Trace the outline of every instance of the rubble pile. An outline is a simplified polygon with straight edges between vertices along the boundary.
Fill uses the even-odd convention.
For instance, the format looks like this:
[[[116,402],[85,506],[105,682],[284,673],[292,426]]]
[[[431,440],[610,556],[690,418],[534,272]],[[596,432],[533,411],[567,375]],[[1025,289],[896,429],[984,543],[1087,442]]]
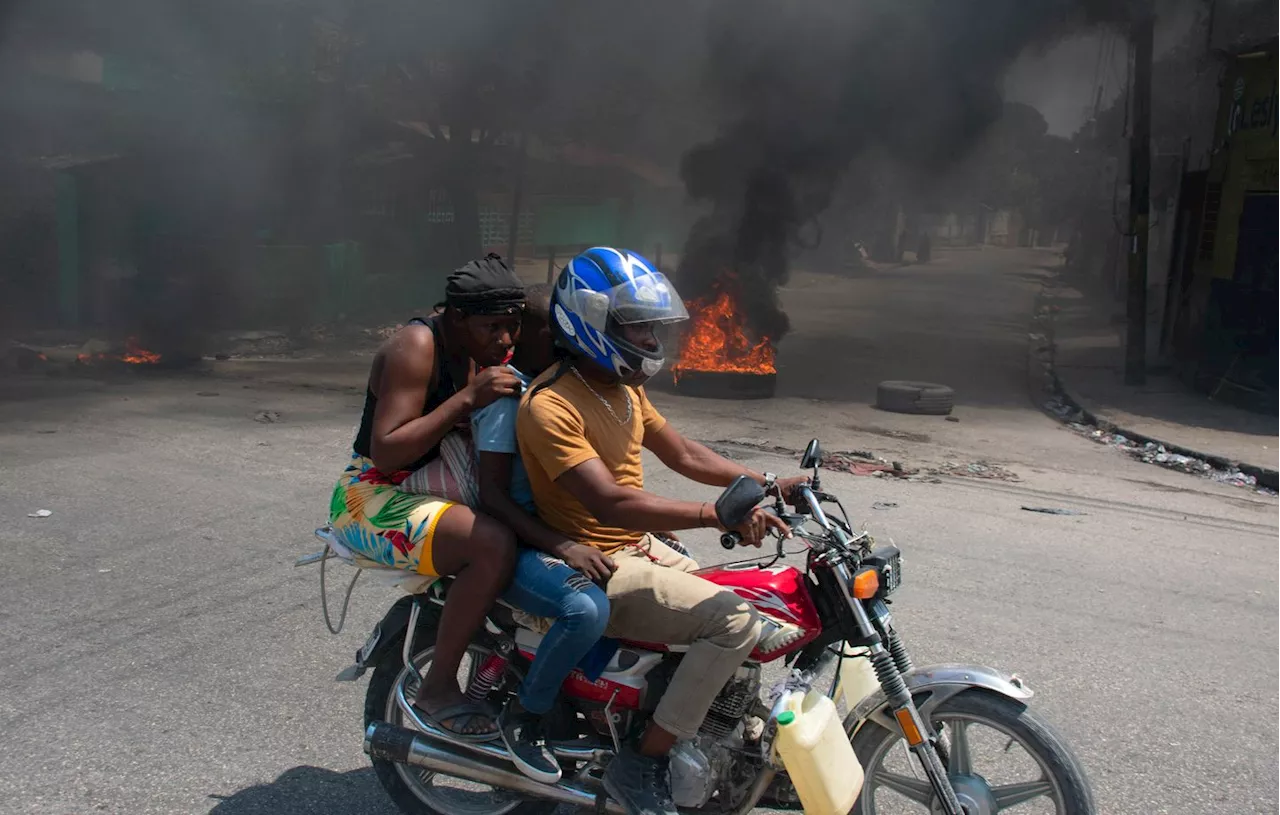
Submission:
[[[1200,458],[1168,450],[1164,445],[1156,442],[1131,439],[1120,433],[1101,428],[1086,422],[1086,415],[1076,407],[1065,402],[1059,397],[1045,403],[1045,409],[1065,423],[1071,430],[1097,443],[1112,447],[1137,460],[1176,471],[1208,478],[1217,482],[1239,487],[1252,488],[1263,494],[1274,495],[1274,491],[1258,485],[1256,476],[1241,471],[1238,467],[1220,468]]]

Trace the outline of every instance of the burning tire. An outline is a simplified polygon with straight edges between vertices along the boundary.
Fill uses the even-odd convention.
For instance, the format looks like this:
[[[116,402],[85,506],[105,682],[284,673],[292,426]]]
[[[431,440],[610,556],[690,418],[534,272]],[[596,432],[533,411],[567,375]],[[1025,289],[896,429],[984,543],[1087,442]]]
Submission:
[[[744,314],[739,306],[736,291],[736,277],[727,275],[716,282],[710,297],[685,303],[692,318],[682,339],[679,360],[671,368],[675,390],[684,395],[703,398],[738,399],[758,399],[773,398],[776,388],[775,350],[769,336],[755,336],[748,332]]]
[[[700,398],[729,399],[765,399],[774,397],[776,388],[776,373],[749,373],[689,370],[680,372],[674,383],[676,391],[683,395]]]
[[[899,413],[921,415],[950,415],[954,406],[954,391],[948,386],[933,383],[910,381],[886,381],[879,384],[877,390],[876,407],[882,410]]]

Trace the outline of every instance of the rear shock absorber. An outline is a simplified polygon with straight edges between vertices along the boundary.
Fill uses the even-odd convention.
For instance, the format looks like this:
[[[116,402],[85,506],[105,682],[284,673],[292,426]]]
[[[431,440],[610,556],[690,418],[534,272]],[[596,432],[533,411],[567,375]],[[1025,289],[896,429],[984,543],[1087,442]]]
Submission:
[[[480,702],[484,700],[496,684],[502,677],[509,661],[514,645],[510,639],[505,637],[497,641],[493,652],[484,661],[474,675],[466,690],[466,697],[475,702]]]

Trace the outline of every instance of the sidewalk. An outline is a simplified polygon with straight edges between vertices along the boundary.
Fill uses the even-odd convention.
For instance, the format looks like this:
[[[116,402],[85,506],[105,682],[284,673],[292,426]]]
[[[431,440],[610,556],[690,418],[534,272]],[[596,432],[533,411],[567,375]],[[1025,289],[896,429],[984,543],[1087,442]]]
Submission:
[[[1253,413],[1210,399],[1207,395],[1194,392],[1173,376],[1148,374],[1146,386],[1130,386],[1123,383],[1123,321],[1111,319],[1112,310],[1086,298],[1081,292],[1060,282],[1046,288],[1041,305],[1049,307],[1054,374],[1064,397],[1100,424],[1133,439],[1143,439],[1163,444],[1172,452],[1179,452],[1219,464],[1236,465],[1259,476],[1259,482],[1276,484],[1278,442],[1276,417]]]

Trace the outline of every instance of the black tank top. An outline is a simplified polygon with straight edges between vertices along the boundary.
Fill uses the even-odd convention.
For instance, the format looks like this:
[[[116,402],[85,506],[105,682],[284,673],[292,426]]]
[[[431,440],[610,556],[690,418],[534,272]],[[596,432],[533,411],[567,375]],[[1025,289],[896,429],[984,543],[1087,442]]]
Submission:
[[[445,362],[438,314],[426,319],[417,317],[408,320],[408,325],[425,325],[432,331],[434,342],[436,386],[428,392],[421,415],[426,415],[437,408],[458,392],[458,387]],[[358,455],[371,459],[372,422],[377,404],[377,397],[368,385],[359,429],[353,447]],[[415,471],[439,456],[439,444],[405,469]]]

